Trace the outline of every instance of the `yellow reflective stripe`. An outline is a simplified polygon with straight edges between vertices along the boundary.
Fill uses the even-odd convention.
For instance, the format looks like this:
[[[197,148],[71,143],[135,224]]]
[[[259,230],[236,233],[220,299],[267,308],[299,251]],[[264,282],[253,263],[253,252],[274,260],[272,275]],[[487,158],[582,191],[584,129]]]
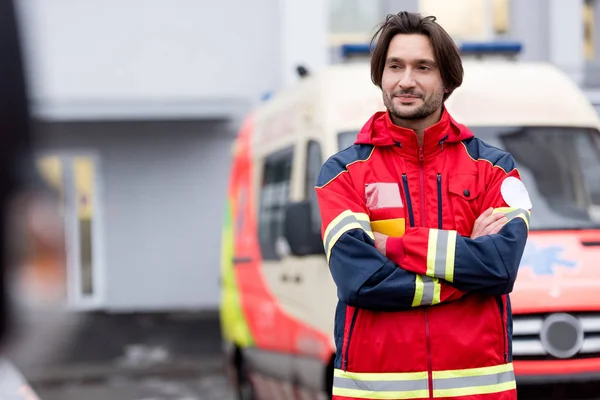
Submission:
[[[449,282],[453,282],[454,277],[455,257],[455,252],[457,235],[457,231],[449,231],[447,249],[447,254],[445,270],[445,280]]]
[[[366,399],[384,399],[388,400],[411,399],[420,399],[429,397],[429,390],[405,391],[385,391],[381,392],[349,389],[338,388],[334,386],[333,389],[332,394],[337,396]]]
[[[412,303],[412,307],[416,307],[420,306],[422,301],[424,290],[424,285],[423,280],[421,275],[416,275],[415,282],[415,291],[414,298]]]
[[[412,304],[412,307],[435,305],[441,303],[441,284],[439,279],[426,276],[416,275],[415,280],[415,292]]]
[[[434,397],[440,398],[447,397],[454,397],[474,395],[496,393],[516,389],[516,381],[512,381],[494,385],[449,389],[434,390]]]
[[[501,373],[488,375],[476,376],[460,377],[456,378],[436,379],[433,380],[433,384],[434,390],[472,390],[472,388],[479,388],[497,386],[509,383],[515,381],[514,371],[507,371]]]
[[[429,397],[428,371],[404,373],[362,373],[346,372],[335,368],[334,372],[333,395],[369,399],[409,399]],[[516,389],[516,384],[512,363],[497,366],[447,371],[433,371],[433,396],[437,398],[444,397],[454,397],[494,393]]]
[[[346,372],[335,368],[334,372],[333,395],[340,396],[369,399],[407,399],[426,398],[429,396],[428,384],[428,375],[426,371],[422,372],[398,373],[360,373]]]
[[[353,214],[350,210],[345,210],[330,222],[324,233],[324,241],[329,236],[331,232],[344,218]]]
[[[427,257],[427,266],[426,275],[431,277],[435,277],[435,267],[437,255],[438,231],[437,229],[430,229],[429,232],[428,244]]]
[[[450,370],[442,371],[433,371],[433,379],[445,379],[452,378],[469,377],[489,375],[497,374],[505,372],[513,371],[513,363],[508,363],[494,366],[474,368],[468,369]]]
[[[335,369],[334,372],[334,377],[346,378],[358,381],[404,381],[428,379],[428,375],[427,371],[419,372],[410,372],[380,373],[374,372],[370,373],[358,372],[351,372]]]
[[[518,208],[504,207],[500,207],[493,210],[493,214],[500,213],[504,214],[507,219],[508,219],[507,223],[516,218],[520,218],[524,221],[526,225],[528,230],[529,230],[531,214],[530,211],[524,209]]]
[[[455,231],[431,229],[429,231],[427,255],[427,264],[426,275],[432,277],[452,282],[454,277],[454,263],[457,232]]]
[[[494,366],[459,370],[443,371],[433,371],[433,387],[434,397],[454,397],[494,393],[516,389],[516,383],[512,363]]]
[[[328,261],[330,257],[332,248],[343,234],[352,229],[362,229],[370,238],[374,240],[374,236],[371,230],[369,218],[367,214],[363,213],[355,213],[349,210],[346,210],[332,220],[326,229],[323,236],[324,245]]]
[[[433,278],[434,290],[433,299],[431,304],[433,305],[438,304],[441,302],[441,284],[438,278]]]

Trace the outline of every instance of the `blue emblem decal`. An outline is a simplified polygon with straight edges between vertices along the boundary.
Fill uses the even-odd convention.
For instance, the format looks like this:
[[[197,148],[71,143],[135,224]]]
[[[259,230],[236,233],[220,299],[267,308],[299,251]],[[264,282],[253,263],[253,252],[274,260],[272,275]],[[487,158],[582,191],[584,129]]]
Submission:
[[[563,268],[573,269],[577,267],[577,263],[573,260],[565,259],[562,255],[564,248],[556,245],[547,247],[541,247],[531,242],[528,242],[525,248],[523,256],[521,261],[520,268],[531,268],[535,275],[554,275],[558,269]]]

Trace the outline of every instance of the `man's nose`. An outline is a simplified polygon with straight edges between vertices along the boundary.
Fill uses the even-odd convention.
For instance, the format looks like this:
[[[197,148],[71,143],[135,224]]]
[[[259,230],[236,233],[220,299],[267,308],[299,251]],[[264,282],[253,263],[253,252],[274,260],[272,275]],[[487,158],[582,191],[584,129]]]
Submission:
[[[400,87],[405,88],[410,88],[415,86],[416,84],[413,73],[412,69],[408,68],[406,68],[398,84]]]

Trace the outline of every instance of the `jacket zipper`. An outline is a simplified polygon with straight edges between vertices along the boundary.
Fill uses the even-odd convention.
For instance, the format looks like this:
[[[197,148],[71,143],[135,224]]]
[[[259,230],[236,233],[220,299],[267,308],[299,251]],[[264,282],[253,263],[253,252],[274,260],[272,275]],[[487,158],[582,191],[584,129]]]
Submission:
[[[442,177],[440,173],[438,173],[437,176],[438,201],[438,229],[442,229],[443,224],[442,207]]]
[[[349,332],[346,344],[345,354],[344,361],[344,371],[347,371],[348,367],[348,360],[350,344],[351,339],[355,324],[359,310],[358,308],[355,308],[353,314]]]
[[[414,218],[411,199],[410,194],[408,182],[405,172],[402,176],[403,184],[405,192],[406,197],[406,201],[409,215],[409,219],[410,227],[414,227]]]
[[[505,323],[505,317],[504,302],[502,298],[502,296],[496,296],[496,300],[500,313],[500,317],[502,325],[503,343],[503,352],[504,362],[506,363],[508,362],[507,345],[507,335]]]
[[[433,385],[432,372],[431,349],[430,333],[428,309],[424,308],[425,325],[426,333],[427,360],[428,370],[429,399],[433,399]],[[423,164],[424,160],[423,148],[419,146],[419,155],[418,153],[419,161],[420,183],[420,198],[421,220],[421,226],[426,227],[425,208],[424,183],[424,168]]]
[[[425,321],[426,337],[427,359],[428,376],[429,398],[433,400],[433,388],[432,367],[431,352],[430,333],[429,322],[428,311],[426,307],[424,310]]]
[[[429,319],[428,309],[425,306],[424,311],[425,322],[427,355],[428,375],[429,398],[433,400],[433,383],[432,370],[431,345]],[[421,220],[421,226],[423,227],[427,226],[426,222],[427,220],[425,214],[426,210],[425,206],[424,183],[424,157],[423,148],[419,146],[419,161],[420,183],[420,198]],[[440,191],[437,192],[441,195]],[[439,182],[439,175],[438,180]]]
[[[423,164],[424,160],[424,156],[422,146],[419,149],[419,160],[420,182],[420,198],[421,220],[421,226],[424,227],[426,226],[426,222],[425,213],[426,212],[424,194],[424,168]]]

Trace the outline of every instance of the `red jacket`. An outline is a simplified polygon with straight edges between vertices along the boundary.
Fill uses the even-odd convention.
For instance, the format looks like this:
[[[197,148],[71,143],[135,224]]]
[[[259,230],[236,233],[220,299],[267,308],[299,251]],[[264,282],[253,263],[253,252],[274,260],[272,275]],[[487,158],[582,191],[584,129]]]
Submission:
[[[415,132],[394,125],[386,112],[376,113],[361,130],[354,145],[332,156],[322,167],[316,188],[323,225],[322,234],[331,273],[337,286],[339,301],[336,312],[335,337],[337,349],[333,391],[335,399],[415,399],[438,398],[467,399],[516,399],[511,349],[512,320],[508,295],[512,290],[528,233],[531,205],[512,156],[479,140],[464,126],[455,122],[445,110],[440,122],[425,131],[423,147],[419,148]],[[508,221],[497,234],[470,239],[475,219],[489,207],[506,214]],[[388,234],[386,257],[375,249],[373,230]]]

